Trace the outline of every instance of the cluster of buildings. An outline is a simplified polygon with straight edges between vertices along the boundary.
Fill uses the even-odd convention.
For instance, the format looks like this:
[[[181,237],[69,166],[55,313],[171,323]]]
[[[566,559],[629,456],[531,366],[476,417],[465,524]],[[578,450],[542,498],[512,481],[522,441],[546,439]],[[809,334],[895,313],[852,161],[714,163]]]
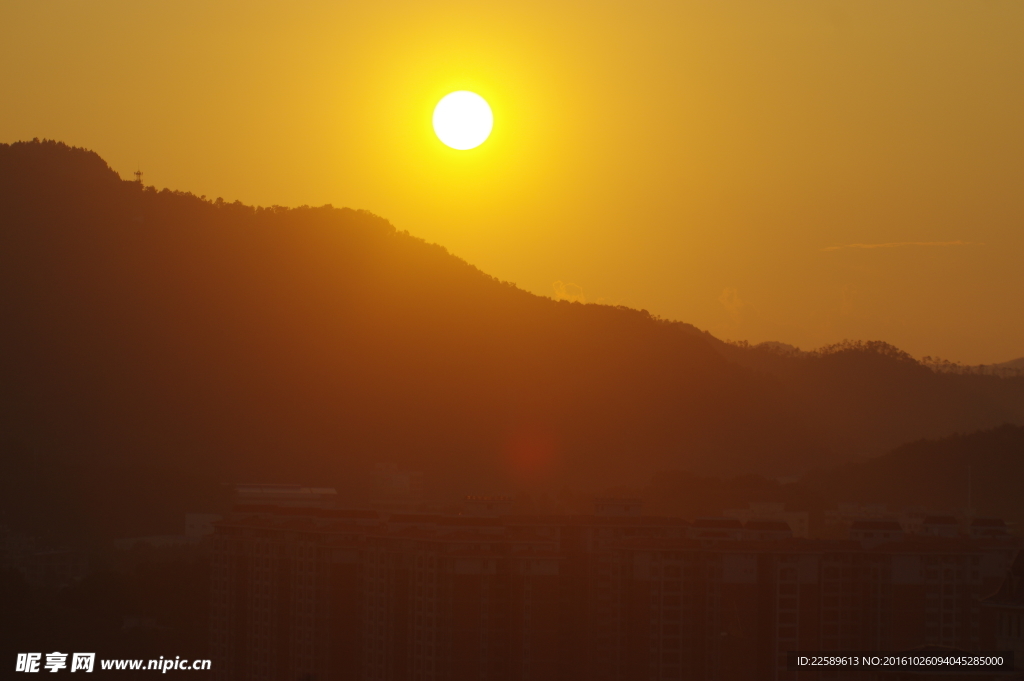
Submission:
[[[892,521],[868,520],[851,523],[846,540],[797,538],[784,520],[728,517],[692,521],[640,515],[640,505],[628,500],[600,500],[591,515],[511,515],[505,499],[474,497],[462,513],[436,514],[324,508],[311,504],[275,505],[249,500],[213,526],[211,566],[211,654],[218,679],[321,681],[341,679],[398,680],[723,680],[843,678],[844,670],[793,671],[787,667],[787,651],[906,651],[928,646],[938,650],[1021,650],[1024,573],[1019,541],[991,522],[973,536],[934,529],[908,534]]]
[[[35,586],[58,587],[66,586],[79,580],[89,572],[90,564],[87,556],[84,552],[64,546],[55,546],[38,537],[15,532],[4,526],[0,526],[0,569],[13,569],[20,573],[28,583]]]

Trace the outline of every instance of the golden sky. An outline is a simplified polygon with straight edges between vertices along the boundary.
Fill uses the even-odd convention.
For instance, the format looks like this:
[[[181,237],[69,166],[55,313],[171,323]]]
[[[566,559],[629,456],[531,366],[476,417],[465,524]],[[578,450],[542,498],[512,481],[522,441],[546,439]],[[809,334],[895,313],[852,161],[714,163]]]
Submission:
[[[437,243],[489,273],[537,293],[633,306],[734,339],[776,340],[810,348],[844,339],[885,339],[912,353],[972,363],[1004,361],[1024,354],[1024,2],[999,0],[851,1],[518,1],[514,3],[416,0],[131,2],[6,0],[0,6],[0,141],[48,137],[95,150],[126,178],[140,166],[148,184],[261,205],[330,204],[368,209],[415,235]],[[473,151],[448,150],[431,133],[431,111],[443,94],[460,89],[476,91],[490,102],[496,119],[491,139]]]

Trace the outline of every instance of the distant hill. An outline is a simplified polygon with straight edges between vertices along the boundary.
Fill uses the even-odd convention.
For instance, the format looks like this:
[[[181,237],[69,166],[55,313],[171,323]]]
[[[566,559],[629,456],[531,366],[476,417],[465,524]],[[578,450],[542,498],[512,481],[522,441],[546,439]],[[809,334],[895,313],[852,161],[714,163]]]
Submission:
[[[994,429],[932,440],[922,440],[905,444],[882,456],[871,460],[811,473],[802,483],[820,496],[838,502],[883,503],[893,510],[919,508],[956,513],[966,511],[969,502],[976,515],[1000,517],[1024,524],[1024,428],[1007,425]]]
[[[566,486],[589,488],[647,479],[654,470],[679,469],[708,474],[792,474],[858,455],[877,454],[902,441],[1024,421],[1024,379],[945,375],[868,345],[824,355],[803,356],[732,346],[687,326],[626,308],[561,302],[529,294],[363,211],[330,208],[255,208],[122,181],[95,153],[53,142],[0,144],[0,442],[8,518],[74,517],[83,528],[124,534],[174,526],[183,510],[219,499],[221,481],[295,481],[337,485],[341,494],[363,494],[371,465],[384,461],[424,472],[428,494],[440,495]]]
[[[1024,413],[1024,377],[991,375],[967,371],[961,373],[938,371],[917,361],[904,352],[883,342],[845,342],[807,353],[781,344],[763,344],[756,346],[729,344],[709,338],[709,342],[728,360],[779,380],[812,424],[817,426],[823,441],[838,460],[876,455],[912,440],[968,432],[1007,423],[1021,424]]]
[[[844,503],[884,505],[889,512],[926,511],[959,515],[966,512],[969,504],[976,516],[998,517],[1024,525],[1024,427],[1004,425],[992,429],[906,443],[878,457],[812,470],[799,479],[782,482],[756,475],[716,477],[669,471],[656,474],[650,484],[632,492],[643,496],[653,511],[692,517],[720,515],[725,509],[746,508],[749,503],[771,502],[784,504],[787,509],[807,511],[819,515]]]

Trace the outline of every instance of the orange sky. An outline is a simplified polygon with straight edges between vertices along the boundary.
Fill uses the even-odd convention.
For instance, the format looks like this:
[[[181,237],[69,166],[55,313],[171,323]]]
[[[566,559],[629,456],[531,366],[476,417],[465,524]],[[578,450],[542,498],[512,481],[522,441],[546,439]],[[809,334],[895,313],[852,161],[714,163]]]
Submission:
[[[92,2],[6,0],[0,7],[0,141],[49,137],[96,150],[126,179],[141,164],[147,183],[256,204],[352,206],[383,215],[399,228],[442,245],[485,271],[542,295],[582,295],[589,302],[621,303],[694,324],[724,338],[781,341],[808,348],[845,339],[886,339],[917,356],[930,355],[971,363],[1005,361],[1024,352],[1024,3],[994,0],[746,2],[608,2],[552,0],[500,3],[425,0]],[[444,148],[429,129],[432,106],[456,88],[476,91],[489,100],[496,116],[492,139],[474,151],[460,152]]]

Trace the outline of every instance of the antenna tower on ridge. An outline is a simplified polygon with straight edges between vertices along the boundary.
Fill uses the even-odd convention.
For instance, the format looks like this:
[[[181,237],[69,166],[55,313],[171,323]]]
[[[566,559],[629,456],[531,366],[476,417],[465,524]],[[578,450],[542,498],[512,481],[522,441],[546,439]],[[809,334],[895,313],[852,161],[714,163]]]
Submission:
[[[139,183],[141,185],[143,181],[143,174],[141,170],[137,170],[134,172],[135,180],[135,181]]]

